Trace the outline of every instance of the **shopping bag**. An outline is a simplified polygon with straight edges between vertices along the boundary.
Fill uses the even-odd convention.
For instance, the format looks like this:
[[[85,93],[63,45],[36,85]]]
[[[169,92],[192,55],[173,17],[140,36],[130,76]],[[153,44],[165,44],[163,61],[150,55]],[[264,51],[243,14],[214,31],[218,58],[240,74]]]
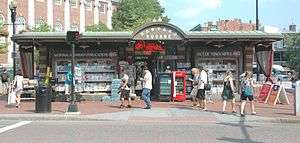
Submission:
[[[17,103],[16,102],[16,92],[13,90],[9,92],[8,97],[8,105],[13,104]]]

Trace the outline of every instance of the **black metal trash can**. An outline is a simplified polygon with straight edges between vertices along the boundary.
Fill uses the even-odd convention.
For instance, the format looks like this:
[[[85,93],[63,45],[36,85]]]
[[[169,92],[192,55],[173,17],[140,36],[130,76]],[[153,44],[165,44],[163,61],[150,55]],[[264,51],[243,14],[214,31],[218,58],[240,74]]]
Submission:
[[[50,112],[52,111],[51,106],[52,91],[50,87],[40,86],[37,88],[36,97],[36,103],[35,108],[37,113],[43,113]]]

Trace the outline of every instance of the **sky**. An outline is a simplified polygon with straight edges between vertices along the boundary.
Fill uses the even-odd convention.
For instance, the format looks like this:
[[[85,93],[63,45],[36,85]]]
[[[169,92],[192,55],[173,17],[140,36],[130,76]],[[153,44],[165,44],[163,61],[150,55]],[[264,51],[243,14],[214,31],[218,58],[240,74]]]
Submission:
[[[240,19],[244,22],[249,22],[250,20],[255,24],[255,0],[159,0],[160,4],[165,8],[165,15],[171,19],[170,23],[175,25],[184,30],[189,30],[199,24],[203,24],[208,21],[216,22],[220,19],[223,20],[236,18]],[[297,25],[298,32],[300,28],[300,0],[259,0],[259,19],[262,25],[272,26],[280,28],[281,30],[284,28],[288,29],[288,26],[292,23]]]

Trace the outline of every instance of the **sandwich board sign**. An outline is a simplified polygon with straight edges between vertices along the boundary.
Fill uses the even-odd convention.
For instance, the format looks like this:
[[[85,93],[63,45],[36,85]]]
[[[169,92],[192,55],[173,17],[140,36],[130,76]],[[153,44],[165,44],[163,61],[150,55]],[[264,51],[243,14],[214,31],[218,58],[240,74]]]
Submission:
[[[272,84],[264,83],[266,84],[262,84],[264,85],[262,86],[258,96],[257,99],[259,102],[264,102],[270,93],[271,92]]]
[[[283,86],[274,84],[271,89],[270,93],[267,97],[265,101],[265,103],[271,104],[272,105],[276,105],[276,103],[281,103],[290,104],[290,103],[287,96],[285,89],[284,90]]]

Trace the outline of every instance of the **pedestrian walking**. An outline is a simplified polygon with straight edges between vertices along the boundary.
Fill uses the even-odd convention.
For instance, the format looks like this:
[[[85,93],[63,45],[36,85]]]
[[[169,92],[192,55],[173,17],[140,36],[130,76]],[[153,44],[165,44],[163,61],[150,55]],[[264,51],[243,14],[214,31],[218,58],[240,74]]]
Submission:
[[[3,72],[1,74],[1,80],[3,87],[3,93],[1,94],[6,95],[8,94],[8,91],[9,87],[8,89],[9,85],[9,74],[8,76],[7,69],[5,68],[3,68]]]
[[[16,95],[16,108],[20,108],[21,96],[21,95],[23,88],[23,84],[24,76],[23,78],[22,74],[20,70],[16,73],[18,74],[14,77],[14,83],[13,81],[14,88]]]
[[[191,92],[191,96],[193,104],[194,107],[199,106],[201,106],[197,103],[197,99],[196,97],[198,92],[199,80],[200,78],[199,69],[195,68],[192,68],[191,72],[192,70],[193,79],[188,79],[193,82],[192,83],[193,88]]]
[[[243,118],[245,115],[245,107],[247,99],[251,102],[250,103],[252,115],[255,115],[256,114],[254,104],[253,98],[254,100],[253,92],[253,88],[254,86],[251,72],[247,71],[245,74],[245,76],[242,80],[241,84],[242,88],[241,101],[242,99],[241,108],[241,113],[240,113]]]
[[[129,77],[127,73],[125,71],[123,67],[121,67],[121,71],[122,75],[123,75],[121,79],[122,81],[120,90],[121,92],[121,97],[120,95],[121,101],[120,109],[121,108],[122,108],[126,107],[131,108],[131,104],[130,91],[130,87],[128,81],[129,81]],[[127,100],[128,102],[127,106],[124,105],[124,101]]]
[[[71,66],[72,65],[68,64],[67,73],[66,71],[65,78],[66,76],[64,85],[65,87],[65,97],[67,102],[70,101],[71,88],[72,76]]]
[[[207,74],[203,68],[203,67],[200,66],[199,68],[200,74],[199,86],[198,87],[197,99],[199,103],[201,109],[202,108],[205,112],[207,109],[205,94],[205,84],[207,84]]]
[[[235,99],[234,95],[235,89],[234,85],[231,71],[227,71],[225,74],[225,76],[223,80],[223,84],[224,84],[222,95],[223,103],[222,114],[224,114],[225,113],[227,101],[231,101],[232,111],[232,113],[236,113],[235,104]]]
[[[140,81],[143,81],[143,84],[142,97],[146,105],[147,106],[143,109],[151,109],[151,93],[150,93],[152,89],[152,75],[150,71],[149,71],[147,66],[144,66],[143,69],[144,73],[144,77],[140,79],[142,80]]]

